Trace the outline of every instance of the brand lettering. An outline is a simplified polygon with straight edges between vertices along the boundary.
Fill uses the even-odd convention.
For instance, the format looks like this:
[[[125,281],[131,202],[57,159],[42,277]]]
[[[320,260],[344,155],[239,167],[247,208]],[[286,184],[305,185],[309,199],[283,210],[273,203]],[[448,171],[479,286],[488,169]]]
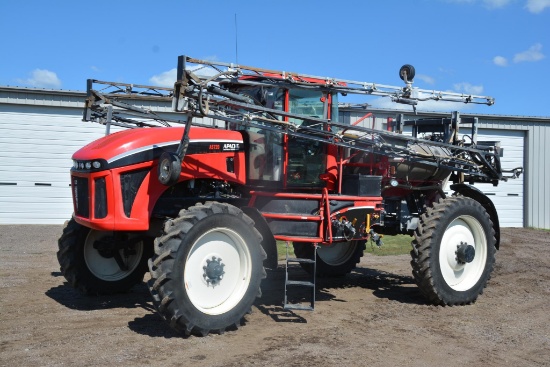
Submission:
[[[226,151],[234,151],[239,150],[239,144],[237,143],[225,143],[223,146],[223,150]]]

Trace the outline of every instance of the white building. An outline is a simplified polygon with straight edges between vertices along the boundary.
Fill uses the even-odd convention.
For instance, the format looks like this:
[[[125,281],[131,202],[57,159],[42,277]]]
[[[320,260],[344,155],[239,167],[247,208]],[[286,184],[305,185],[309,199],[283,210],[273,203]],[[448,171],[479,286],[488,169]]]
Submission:
[[[0,86],[0,224],[61,224],[72,216],[72,205],[69,170],[72,164],[71,157],[74,152],[86,144],[104,135],[106,129],[97,123],[81,122],[85,92],[37,89]],[[519,179],[502,182],[497,188],[489,184],[475,185],[486,193],[495,202],[502,226],[513,227],[525,226],[550,229],[550,148],[546,149],[545,141],[550,141],[550,117],[499,116],[495,115],[476,115],[479,119],[479,140],[501,141],[504,148],[503,168],[524,167],[525,173]],[[375,116],[375,128],[385,128],[387,117],[394,117],[398,113],[411,114],[411,111],[397,111],[369,109]],[[355,122],[368,111],[354,108],[342,108],[340,116],[341,122]],[[153,110],[170,114],[171,108],[170,104],[156,103],[152,106],[144,101]],[[362,121],[363,126],[372,126],[373,118]],[[422,113],[422,116],[445,116],[440,113]]]

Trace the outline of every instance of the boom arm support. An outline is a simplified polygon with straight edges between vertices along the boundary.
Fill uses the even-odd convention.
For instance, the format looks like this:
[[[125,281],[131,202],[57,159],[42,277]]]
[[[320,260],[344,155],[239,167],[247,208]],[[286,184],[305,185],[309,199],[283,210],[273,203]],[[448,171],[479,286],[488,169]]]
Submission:
[[[192,80],[196,80],[195,72],[184,69],[187,62],[211,67],[221,75],[236,78],[244,76],[251,76],[269,79],[272,75],[277,75],[287,82],[302,87],[324,87],[340,93],[359,94],[390,97],[394,102],[412,105],[416,105],[420,101],[426,101],[431,100],[493,105],[494,98],[487,96],[412,88],[413,78],[405,79],[406,87],[396,86],[328,77],[318,76],[266,69],[229,63],[201,60],[180,55],[178,63],[178,75],[184,75],[185,72],[193,74]]]
[[[492,97],[423,90],[412,88],[412,81],[405,76],[406,87],[399,87],[316,76],[201,60],[180,56],[178,60],[177,80],[173,89],[93,81],[89,83],[84,119],[127,127],[145,127],[187,122],[187,116],[206,117],[231,123],[239,127],[253,127],[374,154],[387,156],[394,159],[447,169],[463,175],[465,181],[490,182],[496,185],[498,181],[519,176],[521,169],[507,171],[511,174],[505,177],[501,168],[498,152],[493,148],[444,142],[430,141],[358,126],[351,126],[326,119],[293,113],[267,107],[225,86],[252,86],[312,89],[330,92],[376,95],[389,97],[394,101],[413,105],[422,100],[440,100],[491,105],[495,102]],[[172,99],[173,109],[186,115],[184,120],[169,119],[120,100],[135,97],[138,86],[148,98],[167,100]],[[432,153],[420,153],[411,147],[419,143],[442,148],[450,153],[442,156]],[[116,89],[116,93],[103,93],[93,89],[93,83],[105,84]],[[460,119],[457,114],[451,128],[458,129]],[[310,126],[320,124],[329,128],[320,130]],[[206,126],[193,120],[192,125]],[[194,64],[194,68],[188,68],[187,64]]]

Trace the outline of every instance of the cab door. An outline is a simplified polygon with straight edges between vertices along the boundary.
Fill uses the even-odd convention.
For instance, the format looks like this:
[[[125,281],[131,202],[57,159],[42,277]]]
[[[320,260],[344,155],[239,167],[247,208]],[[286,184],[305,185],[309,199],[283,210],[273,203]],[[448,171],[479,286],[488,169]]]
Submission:
[[[288,136],[285,140],[286,149],[285,186],[290,188],[299,187],[316,189],[327,186],[326,176],[322,180],[320,176],[329,172],[331,167],[336,168],[334,153],[325,142],[293,136]],[[287,91],[285,110],[290,113],[323,119],[331,119],[331,108],[333,101],[333,95],[324,91],[304,89],[292,89]],[[328,130],[327,124],[305,121],[299,119],[289,118],[289,122],[299,126],[298,132],[313,134],[323,140],[322,131]]]

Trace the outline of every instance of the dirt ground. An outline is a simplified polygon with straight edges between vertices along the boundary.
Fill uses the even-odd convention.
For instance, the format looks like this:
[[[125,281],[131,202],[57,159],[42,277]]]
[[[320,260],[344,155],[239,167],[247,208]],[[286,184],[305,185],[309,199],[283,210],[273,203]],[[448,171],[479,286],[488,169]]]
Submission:
[[[184,338],[174,333],[153,310],[148,291],[144,284],[123,295],[95,297],[82,296],[67,285],[60,273],[56,257],[57,239],[62,230],[62,226],[0,226],[0,366],[248,366],[459,366],[472,365],[495,366],[550,366],[550,232],[525,229],[503,229],[501,250],[497,254],[497,265],[485,293],[473,305],[461,307],[434,307],[426,304],[413,283],[408,256],[365,256],[357,270],[343,278],[318,281],[316,310],[291,313],[282,310],[284,267],[270,272],[262,287],[264,296],[257,301],[244,326],[224,334]]]

